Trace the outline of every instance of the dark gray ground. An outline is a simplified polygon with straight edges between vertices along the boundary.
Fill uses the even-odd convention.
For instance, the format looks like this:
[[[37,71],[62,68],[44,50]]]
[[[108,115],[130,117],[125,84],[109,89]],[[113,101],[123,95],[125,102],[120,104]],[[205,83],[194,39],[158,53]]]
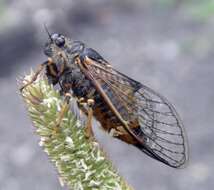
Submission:
[[[212,0],[198,1],[200,0],[190,1],[149,0],[145,1],[137,0],[105,0],[101,1],[93,0],[89,2],[82,0],[71,1],[67,0],[32,1],[22,0],[0,1],[0,61],[0,152],[0,190],[48,190],[67,189],[60,187],[56,171],[49,161],[47,156],[38,145],[38,137],[32,132],[34,131],[16,86],[16,78],[29,70],[46,59],[43,53],[43,45],[47,37],[42,24],[46,22],[53,32],[58,32],[83,41],[100,52],[105,58],[121,71],[149,86],[163,94],[175,105],[183,120],[189,138],[190,154],[190,161],[188,167],[180,170],[172,169],[149,158],[137,150],[109,137],[100,130],[95,129],[97,137],[102,144],[119,171],[136,190],[176,190],[185,189],[192,190],[211,189],[214,185],[213,177],[214,173],[214,130],[213,126],[214,120],[214,67],[213,58],[214,40],[213,36],[214,30],[214,4]]]

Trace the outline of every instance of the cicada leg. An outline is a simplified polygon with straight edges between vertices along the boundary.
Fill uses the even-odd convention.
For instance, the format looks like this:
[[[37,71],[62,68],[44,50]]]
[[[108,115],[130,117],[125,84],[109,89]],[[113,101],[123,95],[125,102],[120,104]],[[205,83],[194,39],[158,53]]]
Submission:
[[[92,108],[94,104],[94,100],[92,99],[88,99],[87,102],[88,107],[87,114],[87,119],[85,129],[85,134],[86,138],[93,138],[94,136],[92,128],[92,124],[93,112],[93,108]]]
[[[58,117],[56,121],[56,125],[54,127],[54,131],[56,134],[59,130],[60,124],[61,126],[62,119],[63,119],[66,112],[68,111],[71,97],[72,95],[70,93],[66,93],[65,96],[60,112]]]
[[[59,70],[59,74],[62,74],[66,66],[67,64],[68,66],[68,62],[66,56],[64,52],[59,52],[58,54],[63,60],[63,65],[62,63]]]
[[[92,126],[93,110],[94,100],[92,99],[88,99],[86,103],[84,98],[80,98],[78,101],[78,103],[81,107],[82,105],[85,113],[86,112],[87,115],[87,119],[85,129],[85,137],[88,138],[93,138],[94,134],[93,133]],[[72,95],[70,93],[66,93],[65,96],[65,98],[58,118],[56,124],[54,128],[54,132],[55,134],[59,131],[62,120],[66,112],[68,111],[69,107],[70,100]]]
[[[92,128],[92,124],[93,112],[93,108],[92,108],[94,104],[94,100],[92,99],[88,99],[87,101],[83,98],[79,98],[77,101],[78,104],[81,109],[79,110],[82,110],[87,116],[87,118],[85,128],[85,137],[88,138],[92,138],[94,136]]]
[[[24,88],[25,88],[31,84],[36,80],[38,76],[44,68],[45,66],[52,63],[52,60],[50,59],[47,60],[49,61],[46,61],[38,66],[38,67],[35,73],[31,79],[31,80],[27,82],[27,83],[22,86],[21,86],[19,90],[22,92]]]
[[[125,131],[126,132],[122,126],[118,126],[114,128],[112,128],[110,129],[109,133],[112,137],[116,137],[124,135]]]

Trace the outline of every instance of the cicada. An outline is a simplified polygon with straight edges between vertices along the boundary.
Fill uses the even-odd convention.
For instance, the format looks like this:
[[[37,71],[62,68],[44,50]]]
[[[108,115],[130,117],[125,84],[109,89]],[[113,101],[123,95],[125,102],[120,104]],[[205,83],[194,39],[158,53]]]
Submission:
[[[85,128],[87,137],[93,136],[93,132],[91,126],[91,122],[93,117],[99,122],[103,129],[109,133],[114,137],[134,146],[149,156],[171,167],[176,168],[184,166],[188,159],[188,150],[186,134],[179,116],[172,104],[164,97],[155,91],[141,83],[125,75],[117,70],[95,50],[86,46],[83,42],[73,40],[60,34],[55,33],[51,34],[47,30],[49,38],[46,43],[44,49],[44,54],[48,57],[46,61],[40,65],[37,71],[30,81],[19,89],[22,90],[27,86],[35,81],[40,73],[44,68],[49,82],[54,85],[59,85],[62,96],[65,96],[65,105],[69,104],[71,95],[77,100],[79,107],[87,117],[86,127]],[[61,109],[57,125],[60,126],[65,109]],[[86,103],[88,106],[81,106]]]

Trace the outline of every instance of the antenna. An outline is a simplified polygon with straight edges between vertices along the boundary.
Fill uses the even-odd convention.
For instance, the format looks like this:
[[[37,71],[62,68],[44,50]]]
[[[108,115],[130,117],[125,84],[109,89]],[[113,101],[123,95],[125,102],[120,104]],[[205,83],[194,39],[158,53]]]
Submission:
[[[46,23],[44,23],[44,27],[46,32],[47,32],[48,36],[49,37],[51,41],[53,41],[51,37],[51,35],[47,27]]]

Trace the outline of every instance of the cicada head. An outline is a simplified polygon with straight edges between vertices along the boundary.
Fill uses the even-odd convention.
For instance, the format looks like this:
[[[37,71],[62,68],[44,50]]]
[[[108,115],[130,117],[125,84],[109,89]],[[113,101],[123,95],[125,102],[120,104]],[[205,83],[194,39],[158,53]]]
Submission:
[[[73,58],[77,55],[83,50],[84,46],[84,44],[83,43],[78,41],[74,41],[69,38],[66,37],[61,34],[56,33],[50,34],[48,32],[49,38],[50,39],[46,42],[44,50],[44,54],[51,58],[54,62],[59,64],[61,60],[60,54],[62,54],[66,55],[67,58],[69,63],[71,63]]]
[[[55,33],[50,35],[49,34],[49,38],[47,42],[45,43],[44,54],[56,61],[57,61],[59,53],[62,53],[66,51],[71,45],[71,40],[62,35],[62,34]]]

